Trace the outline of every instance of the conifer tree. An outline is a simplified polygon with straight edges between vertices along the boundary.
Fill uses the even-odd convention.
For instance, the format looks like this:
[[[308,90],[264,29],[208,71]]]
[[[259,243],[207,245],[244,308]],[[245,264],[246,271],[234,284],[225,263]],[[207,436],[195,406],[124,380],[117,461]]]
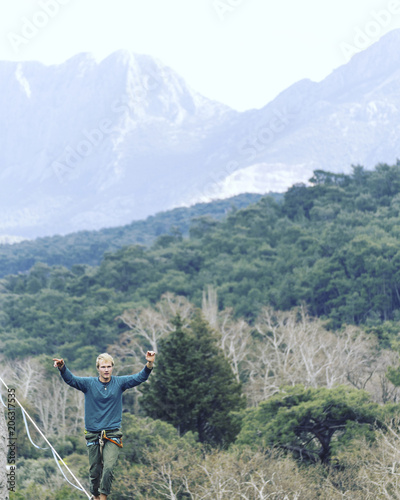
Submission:
[[[200,314],[197,313],[188,328],[184,328],[180,317],[176,316],[174,320],[175,331],[161,341],[157,358],[157,365],[148,383],[142,388],[143,396],[140,403],[149,417],[163,420],[175,426],[181,434],[191,431],[197,433],[200,441],[216,445],[224,445],[233,441],[239,428],[231,412],[239,410],[246,405],[241,393],[241,386],[236,380],[233,372],[222,350],[218,347],[216,334]]]
[[[340,386],[330,389],[324,387],[308,388],[300,385],[292,387],[283,387],[279,393],[260,403],[258,407],[246,409],[241,430],[236,441],[238,445],[252,446],[255,442],[261,448],[279,448],[293,453],[295,457],[312,462],[330,463],[334,451],[340,455],[340,450],[351,445],[352,440],[363,438],[370,441],[374,439],[374,428],[385,428],[384,416],[391,417],[396,410],[396,405],[380,406],[374,402],[366,391],[353,389],[346,386]]]

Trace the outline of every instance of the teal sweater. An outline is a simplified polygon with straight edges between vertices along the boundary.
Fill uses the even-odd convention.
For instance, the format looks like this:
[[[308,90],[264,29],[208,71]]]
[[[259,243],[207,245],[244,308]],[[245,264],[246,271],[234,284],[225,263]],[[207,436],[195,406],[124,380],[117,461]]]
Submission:
[[[140,384],[148,379],[151,370],[146,366],[137,374],[122,376],[112,376],[110,381],[106,383],[101,383],[98,377],[80,377],[74,376],[68,368],[64,365],[60,372],[63,379],[67,384],[76,389],[82,391],[85,395],[85,427],[88,432],[99,432],[102,430],[114,430],[120,428],[122,419],[122,395],[124,391]]]

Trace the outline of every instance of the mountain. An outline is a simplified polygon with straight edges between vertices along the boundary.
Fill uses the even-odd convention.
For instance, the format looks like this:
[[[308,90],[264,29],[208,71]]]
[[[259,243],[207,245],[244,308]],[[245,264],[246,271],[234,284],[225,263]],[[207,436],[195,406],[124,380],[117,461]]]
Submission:
[[[177,74],[146,56],[137,56],[123,51],[112,54],[98,65],[89,54],[81,54],[60,65],[47,67],[38,63],[0,63],[1,146],[0,150],[1,232],[27,236],[70,232],[79,229],[94,229],[129,222],[173,206],[185,192],[190,181],[200,175],[205,148],[204,141],[218,136],[218,129],[225,116],[235,114],[224,106],[212,102],[189,90]]]
[[[246,192],[282,191],[294,183],[307,180],[316,168],[339,172],[349,171],[352,164],[361,164],[370,169],[379,162],[393,163],[397,159],[399,139],[400,80],[399,59],[400,30],[393,30],[319,83],[303,80],[288,88],[262,109],[237,112],[219,103],[209,100],[190,89],[174,71],[148,56],[119,51],[98,63],[88,54],[80,54],[60,65],[47,66],[34,62],[0,62],[0,237],[9,241],[23,237],[28,238],[122,225],[174,207],[223,198]]]
[[[394,163],[399,155],[400,135],[399,123],[400,113],[400,30],[394,30],[364,51],[357,54],[346,64],[336,69],[329,76],[319,83],[303,80],[290,87],[259,111],[249,111],[239,118],[246,125],[241,129],[248,130],[244,138],[239,126],[232,132],[238,144],[237,155],[246,158],[248,166],[239,169],[223,180],[221,192],[228,189],[231,195],[238,193],[242,189],[250,190],[252,186],[268,185],[268,180],[278,180],[283,183],[296,179],[301,171],[303,179],[308,179],[314,169],[321,168],[337,172],[350,172],[352,164],[360,164],[370,169],[379,163]]]

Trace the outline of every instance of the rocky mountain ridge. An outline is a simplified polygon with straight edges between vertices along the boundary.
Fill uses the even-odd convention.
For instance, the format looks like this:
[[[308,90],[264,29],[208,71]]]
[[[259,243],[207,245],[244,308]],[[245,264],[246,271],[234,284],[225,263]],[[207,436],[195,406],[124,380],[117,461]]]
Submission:
[[[380,162],[396,162],[400,140],[400,79],[399,60],[400,30],[394,30],[318,83],[302,80],[284,91],[262,109],[237,112],[224,105],[207,99],[188,87],[179,75],[151,57],[118,50],[98,64],[90,54],[80,54],[60,65],[48,66],[33,62],[0,62],[0,237],[4,239],[62,234],[83,229],[95,229],[125,224],[174,207],[228,197],[245,192],[283,191],[296,182],[307,182],[314,169],[320,168],[337,172],[348,172],[353,164],[361,164],[370,169]]]

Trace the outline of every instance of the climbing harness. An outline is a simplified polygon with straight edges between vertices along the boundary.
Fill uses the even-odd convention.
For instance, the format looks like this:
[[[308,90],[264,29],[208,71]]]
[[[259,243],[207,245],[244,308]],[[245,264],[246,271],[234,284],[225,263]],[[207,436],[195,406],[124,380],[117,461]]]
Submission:
[[[116,438],[116,440],[111,438],[107,437],[106,432],[106,430],[102,430],[99,437],[99,441],[101,456],[103,453],[103,449],[105,442],[104,440],[107,440],[115,444],[119,447],[121,448],[123,447],[122,440],[123,439]]]
[[[100,452],[102,456],[103,452],[103,448],[105,443],[104,444],[103,436],[103,432],[105,435],[105,431],[102,431],[100,434],[99,438]]]
[[[83,487],[79,481],[72,472],[67,465],[54,448],[30,416],[26,411],[17,398],[13,398],[18,405],[21,409],[22,414],[26,429],[27,435],[32,445],[38,449],[45,450],[49,448],[42,448],[35,444],[32,439],[30,435],[28,424],[26,417],[28,418],[45,441],[52,452],[55,461],[58,467],[66,481],[71,485],[78,490],[82,492],[91,500],[92,497]],[[78,486],[69,481],[61,467],[59,463],[60,460],[75,481]],[[0,376],[0,382],[4,385],[7,390],[9,389],[7,385]],[[4,402],[2,397],[0,393],[0,398],[2,405],[7,409],[7,406]]]

